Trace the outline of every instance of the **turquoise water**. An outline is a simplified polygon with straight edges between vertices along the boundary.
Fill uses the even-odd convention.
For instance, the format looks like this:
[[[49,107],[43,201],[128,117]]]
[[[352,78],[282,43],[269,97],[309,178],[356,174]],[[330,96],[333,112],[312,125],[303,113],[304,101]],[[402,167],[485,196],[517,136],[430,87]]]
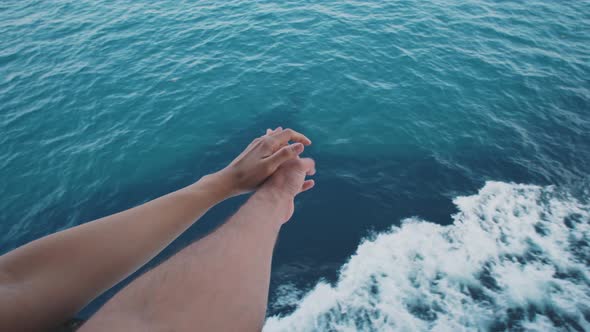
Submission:
[[[226,164],[239,150],[268,127],[289,126],[306,133],[315,143],[307,152],[318,163],[317,188],[300,198],[296,215],[281,233],[274,261],[267,330],[499,329],[542,328],[590,329],[589,215],[590,181],[590,1],[451,1],[158,1],[5,1],[0,6],[0,254],[43,235],[139,204],[188,183]],[[153,262],[152,266],[210,230],[241,202],[237,199],[213,211]],[[90,305],[81,315],[89,315],[118,288]]]

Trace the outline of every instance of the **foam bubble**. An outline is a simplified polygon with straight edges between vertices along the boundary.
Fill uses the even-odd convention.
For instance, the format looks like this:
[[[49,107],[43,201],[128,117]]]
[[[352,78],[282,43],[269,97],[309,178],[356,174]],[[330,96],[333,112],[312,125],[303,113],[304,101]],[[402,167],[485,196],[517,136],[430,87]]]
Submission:
[[[363,242],[341,271],[339,280],[334,286],[321,282],[304,297],[295,311],[284,317],[270,317],[266,323],[264,331],[356,331],[360,330],[397,331],[444,331],[514,329],[536,330],[559,329],[590,330],[590,277],[588,267],[590,260],[590,207],[551,187],[488,182],[477,195],[456,198],[454,202],[459,210],[451,226],[443,226],[416,219],[403,220],[402,226]]]

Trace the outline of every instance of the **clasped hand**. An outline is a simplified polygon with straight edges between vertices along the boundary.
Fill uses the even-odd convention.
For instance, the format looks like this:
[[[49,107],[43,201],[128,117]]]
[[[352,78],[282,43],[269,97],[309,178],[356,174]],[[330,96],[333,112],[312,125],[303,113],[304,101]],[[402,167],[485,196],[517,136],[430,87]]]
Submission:
[[[298,157],[311,142],[307,137],[291,129],[283,129],[279,127],[274,130],[268,129],[265,135],[255,139],[247,146],[245,150],[226,167],[213,175],[222,178],[228,189],[228,196],[234,196],[256,190],[264,194],[287,203],[289,210],[287,220],[291,216],[293,208],[293,200],[296,195],[313,187],[315,180],[306,180],[306,175],[315,175],[315,164],[312,159]]]

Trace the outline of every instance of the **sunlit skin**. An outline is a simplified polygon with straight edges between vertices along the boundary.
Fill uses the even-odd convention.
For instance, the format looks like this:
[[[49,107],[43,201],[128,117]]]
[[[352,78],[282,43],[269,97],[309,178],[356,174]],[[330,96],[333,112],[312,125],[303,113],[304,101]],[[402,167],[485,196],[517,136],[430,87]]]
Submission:
[[[155,330],[192,331],[196,330],[211,331],[259,330],[263,323],[266,307],[273,247],[281,225],[290,219],[294,210],[294,196],[315,186],[313,180],[306,180],[306,176],[315,174],[314,160],[298,157],[311,141],[300,133],[279,127],[254,140],[242,153],[225,168],[202,178],[194,184],[131,209],[47,236],[20,247],[0,257],[0,331],[35,331],[51,329],[69,319],[93,299],[135,271],[155,256],[213,206],[232,196],[255,191],[248,201],[222,226],[132,282],[112,299],[82,327],[80,331],[150,331]]]

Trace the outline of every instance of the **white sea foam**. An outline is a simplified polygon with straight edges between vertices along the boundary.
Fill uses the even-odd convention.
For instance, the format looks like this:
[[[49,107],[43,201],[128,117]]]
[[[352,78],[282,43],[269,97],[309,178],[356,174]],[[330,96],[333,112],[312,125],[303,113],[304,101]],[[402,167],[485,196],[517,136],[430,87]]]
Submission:
[[[488,182],[477,195],[456,198],[454,202],[459,209],[451,226],[443,226],[415,219],[404,220],[402,226],[363,242],[341,271],[339,281],[333,286],[322,282],[303,297],[294,313],[284,317],[270,317],[266,323],[264,331],[413,331],[417,330],[440,331],[485,330],[552,330],[559,329],[590,330],[590,273],[588,269],[590,258],[590,207],[566,194],[559,193],[555,188]]]

